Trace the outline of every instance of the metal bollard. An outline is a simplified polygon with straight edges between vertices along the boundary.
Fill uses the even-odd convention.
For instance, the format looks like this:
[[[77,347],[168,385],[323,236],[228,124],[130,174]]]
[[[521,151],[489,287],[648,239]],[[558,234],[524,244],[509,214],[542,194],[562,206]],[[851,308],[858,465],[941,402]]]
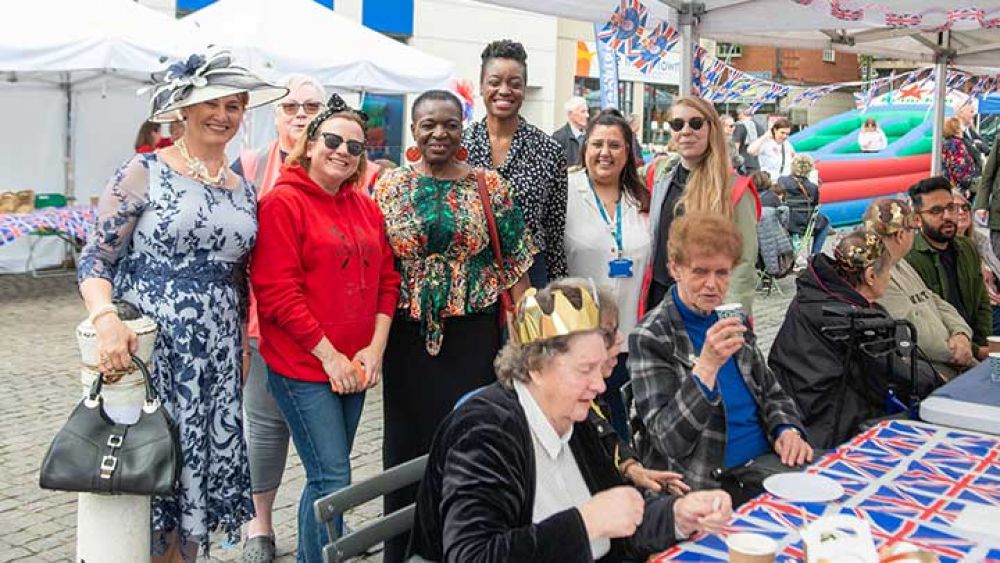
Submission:
[[[133,495],[104,495],[81,493],[78,498],[77,538],[76,561],[110,563],[148,563],[150,559],[151,536],[150,497]],[[114,384],[104,384],[102,392],[105,413],[115,421],[127,424],[137,422],[144,399],[144,389],[141,372],[134,370]],[[86,320],[77,327],[77,337],[82,359],[81,374],[82,394],[86,395],[95,379],[100,375],[97,370],[98,360],[95,332],[92,325]],[[152,369],[151,359],[156,333],[156,323],[143,315],[132,319],[120,305],[120,318],[138,335],[138,348],[136,355]]]

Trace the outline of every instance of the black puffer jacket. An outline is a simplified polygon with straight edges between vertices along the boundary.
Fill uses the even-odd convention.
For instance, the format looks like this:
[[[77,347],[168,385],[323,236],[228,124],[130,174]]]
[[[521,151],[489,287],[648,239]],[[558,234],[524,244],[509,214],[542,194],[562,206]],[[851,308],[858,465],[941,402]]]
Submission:
[[[838,341],[823,333],[821,328],[848,324],[848,318],[824,315],[824,308],[841,312],[849,310],[863,310],[877,316],[872,320],[891,320],[889,314],[878,304],[870,303],[838,275],[831,258],[819,253],[811,258],[808,267],[797,280],[797,291],[769,354],[768,363],[787,393],[795,399],[801,411],[812,445],[821,448],[829,448],[844,442],[858,431],[859,425],[867,419],[884,415],[887,390],[892,387],[901,399],[907,400],[910,393],[910,363],[894,351],[880,358],[856,350],[852,375],[844,381],[848,348],[847,340]],[[918,362],[917,391],[924,397],[935,385],[936,377],[932,368],[924,362]]]

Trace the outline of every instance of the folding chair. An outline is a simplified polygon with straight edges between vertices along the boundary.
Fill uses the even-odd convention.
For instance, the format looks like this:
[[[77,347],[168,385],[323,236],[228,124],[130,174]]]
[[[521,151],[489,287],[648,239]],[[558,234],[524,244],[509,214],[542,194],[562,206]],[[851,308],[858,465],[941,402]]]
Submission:
[[[337,530],[336,521],[348,510],[382,496],[418,482],[422,478],[428,459],[428,454],[387,470],[371,478],[351,485],[315,501],[314,508],[317,522],[326,527],[330,541],[323,549],[323,559],[325,563],[338,563],[362,554],[369,548],[410,530],[414,524],[415,504],[410,505],[378,518],[341,537]]]

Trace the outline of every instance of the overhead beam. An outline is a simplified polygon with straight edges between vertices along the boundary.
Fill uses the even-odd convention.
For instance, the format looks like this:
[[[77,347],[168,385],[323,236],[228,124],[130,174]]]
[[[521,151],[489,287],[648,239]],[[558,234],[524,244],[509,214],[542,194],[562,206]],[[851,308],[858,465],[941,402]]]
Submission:
[[[978,45],[972,47],[968,47],[956,50],[956,55],[970,55],[1000,49],[1000,42],[991,43]]]
[[[882,40],[904,37],[920,34],[920,30],[898,29],[874,29],[855,33],[850,36],[856,44],[860,44]]]

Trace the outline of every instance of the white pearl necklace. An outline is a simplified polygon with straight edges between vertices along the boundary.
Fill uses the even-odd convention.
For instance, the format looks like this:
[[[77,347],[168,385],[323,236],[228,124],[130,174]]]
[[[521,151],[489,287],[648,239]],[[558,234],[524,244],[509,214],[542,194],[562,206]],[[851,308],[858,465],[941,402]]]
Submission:
[[[193,178],[201,182],[214,187],[225,187],[227,176],[227,166],[223,164],[216,175],[210,175],[207,166],[201,159],[191,156],[182,137],[177,141],[174,144],[178,149],[188,168],[188,174]]]

